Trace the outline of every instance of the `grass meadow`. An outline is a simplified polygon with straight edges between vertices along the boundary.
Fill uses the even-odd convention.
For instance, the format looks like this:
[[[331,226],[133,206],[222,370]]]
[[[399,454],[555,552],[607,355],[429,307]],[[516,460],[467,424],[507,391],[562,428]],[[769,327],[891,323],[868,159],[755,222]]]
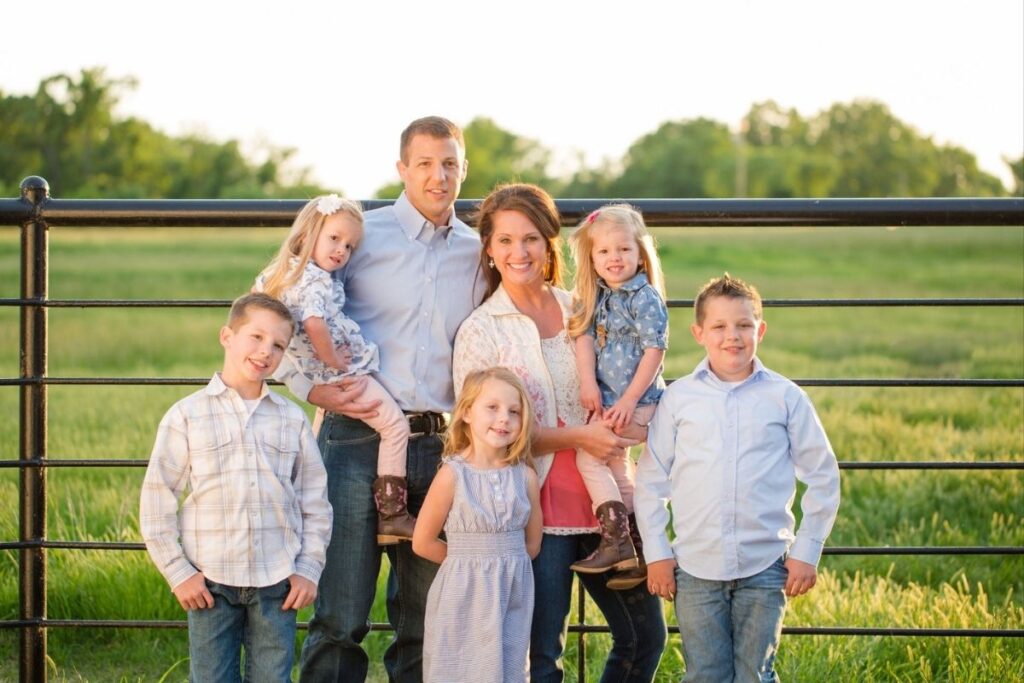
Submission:
[[[774,228],[657,230],[671,298],[691,298],[700,283],[726,270],[757,285],[767,299],[834,297],[1024,297],[1024,227],[991,228]],[[1024,311],[1019,307],[855,308],[767,308],[768,331],[760,355],[768,366],[793,378],[1024,378]],[[1024,628],[1024,556],[825,556],[816,589],[790,603],[787,626]],[[278,229],[54,229],[50,231],[50,297],[57,299],[230,299],[246,289],[285,233]],[[1024,461],[1024,388],[808,387],[841,461],[899,460]],[[834,546],[1024,545],[1024,471],[844,470],[840,513],[829,543]],[[50,313],[49,373],[56,377],[209,377],[222,358],[216,335],[226,311],[219,309],[53,309]],[[786,681],[969,681],[1024,680],[1024,639],[785,635],[777,668]],[[54,386],[49,388],[49,455],[53,458],[146,458],[163,411],[196,387]],[[144,551],[48,551],[48,617],[56,619],[180,619],[184,616]],[[179,681],[187,678],[186,633],[178,630],[55,629],[48,636],[53,681]],[[48,537],[63,540],[138,541],[137,503],[143,468],[54,468],[48,471]],[[666,377],[687,374],[701,357],[689,333],[690,311],[673,309]],[[19,235],[13,228],[0,230],[0,299],[19,295]],[[18,309],[0,306],[0,378],[18,375]],[[18,539],[18,472],[0,468],[0,539]],[[0,458],[17,458],[17,387],[0,387]],[[0,554],[0,619],[18,618],[17,553],[3,550]],[[17,679],[18,631],[4,628],[0,633],[0,680]],[[657,679],[676,682],[684,670],[677,636],[672,636]],[[587,636],[587,680],[598,680],[609,638]],[[366,643],[374,663],[373,680],[386,680],[379,662],[390,635],[372,632]],[[575,680],[577,639],[570,635],[566,680]],[[380,592],[372,619],[385,620]],[[591,606],[586,620],[599,621],[599,613]]]

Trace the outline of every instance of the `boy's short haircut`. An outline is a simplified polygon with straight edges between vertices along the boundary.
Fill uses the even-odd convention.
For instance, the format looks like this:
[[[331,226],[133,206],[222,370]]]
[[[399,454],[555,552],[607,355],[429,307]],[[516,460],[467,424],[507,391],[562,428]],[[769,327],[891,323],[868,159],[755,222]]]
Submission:
[[[413,138],[417,135],[423,134],[438,139],[452,138],[456,141],[461,149],[465,151],[465,144],[462,130],[455,124],[446,118],[435,116],[429,116],[415,120],[409,124],[401,134],[400,145],[400,158],[403,163],[408,163],[408,148]]]
[[[293,333],[295,328],[295,322],[288,308],[280,301],[263,293],[250,293],[238,297],[232,304],[226,325],[236,332],[239,327],[247,322],[250,308],[266,310],[277,315],[282,319],[289,322]]]
[[[740,279],[730,276],[727,271],[723,276],[709,280],[699,291],[694,303],[696,324],[702,325],[704,321],[706,302],[712,298],[723,297],[745,299],[752,303],[756,320],[763,320],[763,309],[761,296],[756,288]]]

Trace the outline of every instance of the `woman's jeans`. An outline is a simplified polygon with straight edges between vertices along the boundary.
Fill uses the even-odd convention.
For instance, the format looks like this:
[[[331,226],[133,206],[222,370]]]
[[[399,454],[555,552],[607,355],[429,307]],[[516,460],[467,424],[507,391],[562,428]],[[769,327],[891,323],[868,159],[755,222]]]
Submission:
[[[378,434],[365,423],[330,413],[325,420],[318,439],[328,478],[328,497],[333,507],[333,532],[308,634],[301,653],[301,680],[305,683],[366,680],[368,657],[360,644],[370,630],[369,616],[381,563],[381,548],[376,541],[377,513],[371,488],[377,473]],[[386,546],[391,568],[387,585],[387,614],[396,633],[383,658],[391,682],[408,683],[421,681],[423,628],[426,597],[438,566],[413,554],[410,542]],[[414,516],[419,510],[440,463],[441,443],[437,436],[424,436],[409,440],[407,460],[408,508]]]
[[[626,591],[610,590],[605,585],[609,574],[580,574],[580,578],[586,590],[602,612],[612,634],[612,646],[600,683],[653,681],[666,641],[667,631],[660,599],[648,592],[646,583]],[[536,591],[535,607],[531,634],[530,673],[532,683],[562,682],[563,678],[562,660],[572,593],[573,572],[569,568],[572,563],[587,556],[595,550],[600,540],[599,534],[560,535],[544,534],[540,552],[533,562]]]
[[[681,636],[686,670],[685,682],[747,681],[762,683],[775,683],[779,680],[772,667],[778,647],[786,604],[784,589],[788,574],[782,557],[764,570],[750,577],[729,581],[704,580],[693,576],[680,569],[676,570],[677,591],[675,601],[675,608]]]
[[[296,627],[296,610],[281,610],[290,589],[290,582],[286,579],[276,584],[261,588],[233,587],[206,580],[206,585],[214,599],[214,607],[188,610],[190,669],[189,679],[194,683],[230,683],[244,679],[240,676],[241,654],[244,645],[245,655],[244,681],[253,683],[268,682],[279,683],[290,679],[295,647]]]

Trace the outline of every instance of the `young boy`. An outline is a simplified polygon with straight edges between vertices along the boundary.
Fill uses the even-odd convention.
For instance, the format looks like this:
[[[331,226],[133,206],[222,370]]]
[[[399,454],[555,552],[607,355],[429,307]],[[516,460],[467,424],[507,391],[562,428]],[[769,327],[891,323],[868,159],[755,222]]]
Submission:
[[[798,596],[813,588],[823,544],[832,527],[839,503],[839,470],[834,453],[807,395],[791,381],[763,367],[755,353],[766,330],[761,299],[755,288],[727,274],[704,285],[695,302],[696,322],[690,330],[708,354],[692,374],[673,383],[662,397],[650,427],[646,449],[640,459],[636,478],[635,509],[647,559],[649,592],[674,601],[686,665],[686,681],[778,681],[772,666],[779,642],[787,596]],[[795,478],[806,484],[799,532],[794,536]],[[670,517],[665,502],[671,501],[675,540],[670,544],[665,530]]]
[[[263,294],[249,294],[236,299],[219,339],[225,350],[223,368],[203,389],[176,403],[162,419],[141,492],[140,527],[150,555],[188,616],[191,681],[239,681],[241,649],[245,644],[245,680],[290,680],[295,644],[297,610],[314,602],[332,526],[332,509],[326,498],[326,472],[306,417],[298,406],[268,390],[265,380],[279,365],[294,329],[291,314],[280,302]]]

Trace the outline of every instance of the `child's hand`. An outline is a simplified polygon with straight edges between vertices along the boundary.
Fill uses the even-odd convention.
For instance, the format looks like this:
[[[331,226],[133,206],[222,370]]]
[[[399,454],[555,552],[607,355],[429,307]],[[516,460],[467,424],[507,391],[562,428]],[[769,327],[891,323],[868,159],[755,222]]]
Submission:
[[[352,358],[352,355],[347,346],[340,346],[335,349],[334,357],[324,364],[336,370],[343,371],[347,370]]]
[[[622,396],[605,413],[605,418],[611,421],[612,425],[618,428],[626,427],[631,421],[636,407],[637,401],[626,396]]]
[[[205,585],[205,576],[200,572],[198,572],[174,587],[172,591],[182,608],[186,610],[210,608],[214,606],[214,598]]]
[[[317,585],[308,579],[296,574],[289,576],[290,590],[282,606],[283,611],[291,609],[296,611],[313,603],[317,595]]]
[[[675,573],[676,563],[674,559],[670,558],[647,564],[647,583],[649,592],[653,595],[659,596],[666,600],[674,600],[676,589]]]
[[[784,563],[788,573],[788,577],[785,586],[785,594],[790,597],[795,597],[804,594],[813,588],[816,583],[816,570],[815,566],[790,557]]]
[[[602,404],[600,391],[595,381],[588,383],[585,382],[581,384],[580,398],[583,408],[593,415],[595,419],[600,419],[603,417],[602,412]]]

